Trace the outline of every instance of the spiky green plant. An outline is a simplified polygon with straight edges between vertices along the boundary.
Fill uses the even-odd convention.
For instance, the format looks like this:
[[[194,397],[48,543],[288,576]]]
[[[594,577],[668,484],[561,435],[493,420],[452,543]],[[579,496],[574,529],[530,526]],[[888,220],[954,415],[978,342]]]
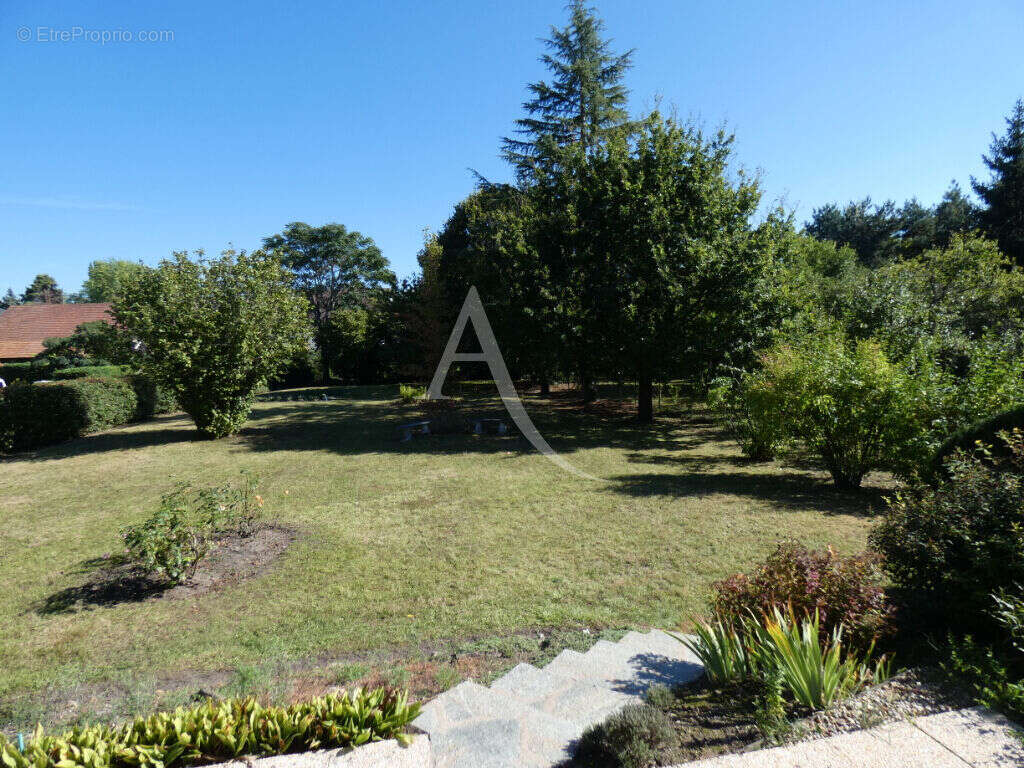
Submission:
[[[819,613],[798,620],[792,613],[784,614],[776,608],[771,616],[759,621],[751,617],[744,622],[744,633],[751,638],[748,648],[758,666],[765,669],[775,668],[797,702],[814,710],[825,709],[834,702],[850,694],[865,682],[864,666],[854,654],[844,654],[841,625],[827,638],[821,636]]]
[[[752,657],[742,637],[730,626],[720,621],[712,623],[697,621],[693,636],[673,635],[696,655],[703,665],[709,681],[713,683],[720,683],[740,681],[751,676],[754,670]]]

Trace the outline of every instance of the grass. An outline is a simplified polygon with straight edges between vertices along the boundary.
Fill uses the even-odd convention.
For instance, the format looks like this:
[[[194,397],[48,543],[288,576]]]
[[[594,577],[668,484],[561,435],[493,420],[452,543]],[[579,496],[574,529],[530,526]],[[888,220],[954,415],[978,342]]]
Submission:
[[[130,691],[143,685],[162,692],[230,680],[239,688],[275,688],[260,670],[343,660],[399,648],[420,648],[450,638],[503,638],[514,646],[525,627],[676,627],[684,616],[701,611],[708,582],[749,567],[783,537],[851,552],[863,549],[879,489],[852,495],[833,491],[825,474],[814,469],[748,461],[699,407],[664,413],[653,427],[640,427],[614,412],[585,413],[561,399],[528,398],[527,405],[543,435],[576,466],[606,482],[584,481],[555,467],[518,437],[431,436],[398,443],[393,429],[416,413],[416,404],[398,404],[395,386],[329,390],[343,400],[270,400],[258,403],[243,433],[221,441],[199,441],[186,417],[169,416],[6,459],[0,466],[0,650],[0,707],[12,719],[44,702],[64,702],[72,690]],[[127,600],[59,611],[47,609],[47,597],[81,585],[104,555],[120,551],[119,528],[142,519],[176,483],[216,484],[235,479],[243,468],[259,474],[268,518],[298,532],[298,538],[271,567],[255,577],[188,599]],[[476,392],[472,413],[494,410],[498,404]]]

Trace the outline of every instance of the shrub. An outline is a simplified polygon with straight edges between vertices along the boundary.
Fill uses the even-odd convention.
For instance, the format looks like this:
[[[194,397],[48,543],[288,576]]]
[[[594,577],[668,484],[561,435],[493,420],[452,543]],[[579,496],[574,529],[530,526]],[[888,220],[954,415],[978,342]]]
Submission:
[[[574,757],[575,763],[583,768],[648,768],[655,765],[664,764],[663,759],[670,756],[677,746],[678,742],[672,723],[665,713],[647,704],[632,704],[608,718],[605,722],[591,727],[583,733],[578,743]]]
[[[52,372],[52,368],[48,361],[44,360],[32,360],[34,361],[0,364],[0,376],[9,384],[16,381],[31,382],[49,378]]]
[[[871,542],[885,556],[885,568],[895,584],[904,589],[906,600],[945,625],[966,632],[992,627],[987,611],[992,593],[1016,583],[1024,583],[1024,435],[1018,430],[1002,435],[1009,458],[997,459],[984,445],[971,454],[957,452],[946,462],[946,475],[933,486],[919,485],[891,500],[883,521],[872,531]]]
[[[762,369],[744,378],[743,386],[758,418],[766,421],[777,419],[783,435],[800,441],[821,459],[838,487],[846,489],[857,488],[868,471],[897,465],[907,446],[923,432],[919,406],[907,376],[887,359],[877,343],[870,341],[848,342],[840,333],[804,338],[795,344],[779,344],[762,358]]]
[[[256,493],[256,477],[243,471],[244,482],[240,488],[229,484],[196,490],[188,486],[181,486],[163,497],[156,512],[142,523],[123,529],[122,535],[129,558],[147,572],[165,577],[172,583],[180,583],[190,578],[201,559],[207,554],[215,537],[230,531],[247,537],[257,530],[264,500]]]
[[[708,391],[708,406],[724,417],[727,428],[740,445],[742,451],[753,459],[766,460],[773,458],[784,437],[781,423],[772,402],[761,402],[766,394],[764,388],[744,386],[743,382],[728,378],[720,378],[713,381]]]
[[[58,735],[49,735],[39,725],[22,752],[0,733],[0,762],[7,768],[136,768],[147,765],[168,768],[224,762],[250,755],[265,756],[302,752],[317,749],[348,748],[392,738],[408,744],[406,728],[419,714],[420,704],[408,702],[408,693],[385,688],[358,690],[317,698],[283,707],[263,707],[254,698],[214,701],[140,718],[121,726],[101,725],[78,727]]]
[[[970,425],[949,436],[934,453],[926,474],[929,479],[934,480],[944,474],[946,462],[950,460],[957,451],[970,453],[976,450],[978,442],[990,446],[993,455],[1006,459],[1009,455],[1006,443],[998,438],[1000,432],[1016,429],[1024,429],[1024,406],[1019,406]]]
[[[10,387],[0,405],[3,414],[0,419],[8,436],[7,443],[15,450],[31,449],[60,442],[130,421],[135,417],[138,405],[137,395],[131,386],[125,379],[82,379],[78,380],[49,383],[21,384]]]
[[[775,609],[784,610],[791,606],[798,616],[818,615],[826,632],[830,633],[841,623],[854,646],[865,647],[887,631],[891,612],[881,584],[883,575],[879,558],[871,553],[842,557],[829,548],[825,551],[811,551],[797,542],[780,543],[753,575],[738,574],[713,585],[712,608],[719,619],[736,629],[748,615],[771,615]]]
[[[425,388],[419,386],[400,384],[399,387],[399,396],[402,401],[406,403],[411,403],[423,398],[425,395]]]
[[[143,345],[140,363],[143,372],[172,390],[181,408],[192,417],[201,435],[213,438],[234,434],[247,419],[256,391],[309,344],[308,303],[292,290],[290,276],[275,257],[259,252],[251,254],[226,251],[220,259],[206,260],[200,251],[196,262],[183,253],[175,253],[173,260],[165,260],[155,269],[140,274],[123,288],[122,295],[114,302],[113,313],[118,324]]]
[[[127,366],[113,365],[95,365],[93,366],[84,366],[60,369],[53,372],[52,377],[57,380],[66,380],[86,378],[115,378],[124,376],[127,370]]]
[[[132,374],[127,377],[137,396],[138,404],[136,420],[144,420],[158,414],[168,413],[178,409],[178,405],[172,390],[166,386],[158,383],[148,376],[141,374]]]

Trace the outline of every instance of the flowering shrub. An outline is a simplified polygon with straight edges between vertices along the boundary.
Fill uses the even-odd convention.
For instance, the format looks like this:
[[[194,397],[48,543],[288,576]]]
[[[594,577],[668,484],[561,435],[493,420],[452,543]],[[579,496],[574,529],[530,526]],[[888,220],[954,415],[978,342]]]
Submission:
[[[748,615],[772,615],[776,609],[785,611],[791,607],[796,616],[812,616],[818,612],[824,634],[831,634],[841,623],[849,641],[855,645],[865,646],[887,631],[891,612],[881,586],[882,574],[879,559],[870,552],[842,558],[829,548],[825,551],[811,551],[799,543],[789,542],[781,544],[752,575],[738,574],[713,584],[712,609],[723,622],[737,627]]]

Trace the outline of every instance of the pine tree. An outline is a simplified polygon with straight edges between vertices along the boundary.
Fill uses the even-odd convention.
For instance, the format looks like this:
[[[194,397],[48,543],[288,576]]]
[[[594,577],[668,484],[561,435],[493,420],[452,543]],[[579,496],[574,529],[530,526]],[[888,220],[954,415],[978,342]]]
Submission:
[[[972,179],[972,187],[986,205],[980,213],[980,221],[983,231],[998,242],[1001,250],[1018,264],[1024,265],[1024,99],[1016,102],[1012,116],[1006,119],[1008,129],[1002,138],[993,134],[990,154],[982,157],[992,175],[988,184]]]
[[[64,294],[53,277],[47,274],[38,274],[26,289],[21,298],[22,303],[64,303]]]
[[[551,141],[561,147],[578,142],[589,153],[607,132],[628,122],[626,107],[629,93],[621,81],[631,64],[633,50],[620,55],[611,53],[609,40],[601,38],[604,25],[593,8],[586,7],[582,0],[572,0],[568,25],[561,29],[551,27],[551,37],[543,41],[550,52],[540,58],[552,73],[552,82],[542,81],[527,85],[534,98],[522,104],[528,116],[516,120],[516,132],[521,138],[504,137],[502,156],[515,167],[521,180],[528,177],[544,141]]]

